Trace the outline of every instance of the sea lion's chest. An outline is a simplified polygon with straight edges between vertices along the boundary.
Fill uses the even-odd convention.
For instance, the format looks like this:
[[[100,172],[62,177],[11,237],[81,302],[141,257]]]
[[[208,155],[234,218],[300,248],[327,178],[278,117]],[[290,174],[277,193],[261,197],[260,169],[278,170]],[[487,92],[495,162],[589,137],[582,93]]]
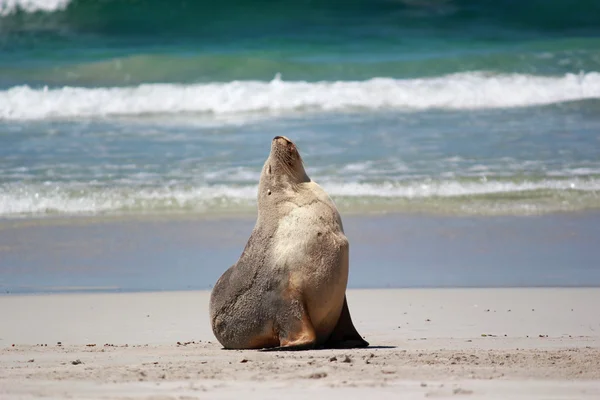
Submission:
[[[273,236],[273,246],[271,250],[272,260],[271,266],[278,269],[287,269],[292,272],[300,270],[306,273],[318,272],[323,273],[323,269],[331,269],[330,273],[335,273],[341,258],[340,253],[347,252],[348,248],[348,242],[344,233],[340,217],[335,206],[327,194],[316,184],[311,182],[309,187],[305,190],[301,201],[288,205],[286,212],[279,220]]]
[[[348,276],[349,252],[348,241],[344,233],[339,213],[328,195],[316,183],[308,187],[310,192],[291,204],[286,205],[286,212],[279,220],[273,238],[273,245],[271,249],[270,276],[284,276],[287,293],[302,293],[306,309],[309,315],[319,341],[326,340],[337,322],[342,308]]]

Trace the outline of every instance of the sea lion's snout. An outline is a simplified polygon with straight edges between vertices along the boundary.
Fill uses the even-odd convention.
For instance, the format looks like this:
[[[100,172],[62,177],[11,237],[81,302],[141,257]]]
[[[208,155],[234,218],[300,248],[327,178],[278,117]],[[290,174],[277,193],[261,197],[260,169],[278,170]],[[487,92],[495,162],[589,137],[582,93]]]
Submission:
[[[274,137],[273,141],[277,141],[279,140],[285,143],[289,144],[293,144],[293,142],[291,140],[284,136],[277,136],[275,137]]]
[[[304,170],[302,163],[302,159],[296,146],[291,140],[284,136],[277,136],[272,139],[271,150],[268,163],[272,170],[274,168],[281,168],[285,175],[291,176],[295,182],[307,182],[310,180]]]
[[[282,151],[282,150],[287,153],[294,154],[296,151],[296,146],[291,140],[284,136],[276,136],[273,140],[273,149],[277,149],[278,152]]]

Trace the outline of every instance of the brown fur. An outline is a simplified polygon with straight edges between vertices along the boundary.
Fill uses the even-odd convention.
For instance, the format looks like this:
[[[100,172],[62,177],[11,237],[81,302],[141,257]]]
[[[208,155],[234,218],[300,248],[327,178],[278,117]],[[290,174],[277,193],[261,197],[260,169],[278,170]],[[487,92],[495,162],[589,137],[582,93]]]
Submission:
[[[217,282],[211,294],[210,309],[211,322],[214,334],[224,347],[234,349],[261,348],[312,348],[322,345],[329,347],[363,347],[368,345],[357,332],[352,323],[345,298],[348,275],[348,242],[343,232],[342,221],[333,202],[317,184],[311,181],[304,169],[302,159],[295,145],[287,138],[278,136],[273,139],[270,154],[263,167],[259,184],[257,222],[245,248],[236,264],[227,270]]]

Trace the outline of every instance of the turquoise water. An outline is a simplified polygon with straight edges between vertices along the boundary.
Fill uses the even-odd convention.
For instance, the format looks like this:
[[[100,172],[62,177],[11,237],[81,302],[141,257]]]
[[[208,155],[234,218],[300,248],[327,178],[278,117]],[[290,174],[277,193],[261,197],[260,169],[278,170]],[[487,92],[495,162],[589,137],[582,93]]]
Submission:
[[[0,217],[67,215],[184,213],[254,213],[257,182],[272,136],[284,134],[298,142],[310,176],[324,187],[345,212],[388,211],[515,215],[600,209],[600,4],[595,1],[463,1],[437,0],[185,1],[0,0]]]

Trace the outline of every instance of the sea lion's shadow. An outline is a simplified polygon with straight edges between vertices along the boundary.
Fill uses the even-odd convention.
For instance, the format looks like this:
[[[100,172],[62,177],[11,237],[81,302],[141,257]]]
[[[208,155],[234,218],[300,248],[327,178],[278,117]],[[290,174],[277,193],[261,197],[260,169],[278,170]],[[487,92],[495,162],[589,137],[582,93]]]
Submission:
[[[307,348],[289,347],[278,347],[270,348],[256,349],[256,351],[265,352],[290,352],[303,351],[314,350],[318,351],[327,350],[346,350],[363,349],[367,350],[372,349],[374,350],[379,349],[394,349],[398,347],[396,346],[377,345],[379,346],[358,347],[356,348],[330,347]],[[224,350],[233,350],[231,349],[221,348]]]

